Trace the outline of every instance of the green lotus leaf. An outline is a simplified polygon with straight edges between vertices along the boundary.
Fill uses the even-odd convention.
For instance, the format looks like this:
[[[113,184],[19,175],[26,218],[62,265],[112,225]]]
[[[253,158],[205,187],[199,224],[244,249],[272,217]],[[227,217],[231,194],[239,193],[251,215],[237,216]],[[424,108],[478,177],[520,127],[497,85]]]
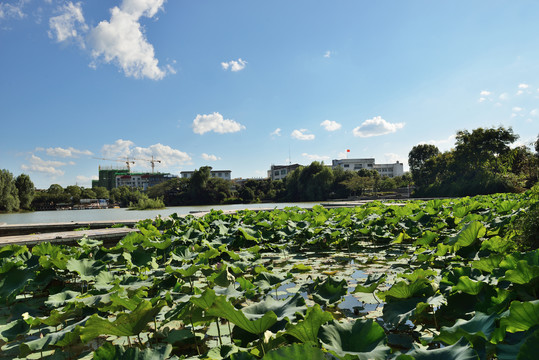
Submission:
[[[526,302],[515,301],[511,302],[508,316],[502,318],[500,324],[505,327],[507,331],[512,333],[520,331],[526,331],[531,327],[539,324],[539,299],[534,301]]]
[[[338,322],[334,320],[328,324],[322,326],[319,332],[319,338],[323,346],[341,359],[358,359],[362,360],[373,359],[386,359],[390,352],[390,348],[385,345],[387,339],[384,331],[382,327],[371,319],[365,320],[357,320],[353,322]]]
[[[373,293],[378,287],[378,286],[384,282],[386,278],[386,274],[375,275],[373,274],[369,274],[366,280],[363,284],[364,285],[358,284],[356,287],[353,292],[354,293],[359,293],[357,292],[366,293]]]
[[[101,271],[105,266],[101,261],[97,261],[89,259],[84,259],[80,260],[72,258],[67,262],[67,270],[78,273],[80,276],[81,280],[86,281],[90,281],[95,280],[96,277]]]
[[[30,329],[30,325],[22,319],[19,319],[4,325],[0,325],[0,340],[8,342],[15,340],[18,336],[26,333]]]
[[[510,281],[516,284],[521,284],[523,285],[528,284],[538,277],[539,277],[539,266],[535,265],[530,266],[526,260],[519,260],[516,265],[516,269],[510,269],[506,271],[505,275],[502,280]]]
[[[235,309],[233,305],[224,297],[216,297],[210,308],[206,311],[208,315],[224,318],[239,327],[253,334],[259,335],[263,333],[271,327],[277,320],[277,315],[272,311],[265,313],[262,317],[252,321],[248,319],[244,313],[240,310]]]
[[[434,270],[427,269],[427,270],[420,268],[415,270],[411,273],[403,273],[397,274],[397,277],[401,278],[405,278],[411,282],[413,282],[419,279],[427,279],[430,277],[436,276],[437,272]]]
[[[516,342],[512,344],[500,344],[496,345],[497,351],[496,355],[499,360],[519,360],[536,359],[539,352],[539,330],[532,328],[528,332],[524,333],[524,336]]]
[[[458,281],[458,283],[454,286],[452,288],[453,291],[461,291],[468,294],[473,295],[478,295],[486,284],[484,282],[472,280],[467,276],[461,276]]]
[[[481,243],[481,250],[489,250],[493,252],[500,253],[504,253],[512,246],[511,242],[504,239],[499,236],[494,236],[485,240]]]
[[[297,313],[304,314],[307,309],[304,298],[297,292],[294,296],[284,300],[276,300],[270,296],[263,301],[258,302],[252,305],[247,306],[241,309],[242,311],[249,320],[253,320],[258,319],[270,311],[275,313],[278,321],[288,318],[289,320],[294,318]]]
[[[503,258],[503,256],[498,254],[492,254],[491,256],[474,261],[471,263],[472,267],[473,268],[486,272],[491,273],[496,269],[498,269],[501,262]]]
[[[204,310],[208,310],[213,304],[217,298],[216,294],[214,290],[208,288],[199,296],[194,297],[196,296],[191,297],[189,301],[200,308]]]
[[[290,271],[294,273],[300,273],[309,272],[313,270],[311,266],[305,265],[302,263],[295,263]]]
[[[348,285],[345,279],[338,281],[330,276],[322,283],[318,277],[312,287],[312,291],[311,293],[314,301],[319,304],[323,305],[327,305],[334,304],[341,301],[342,297],[346,295],[348,291]]]
[[[242,297],[244,293],[243,291],[241,292],[237,290],[236,291],[235,284],[231,283],[228,287],[215,286],[213,289],[218,296],[224,295],[227,299],[233,298],[234,299],[238,299]]]
[[[280,284],[286,280],[291,278],[291,276],[283,275],[279,275],[272,273],[267,272],[262,270],[255,279],[254,284],[260,288],[261,290],[265,290],[270,289],[275,285]]]
[[[288,323],[286,326],[286,333],[293,336],[304,343],[310,342],[314,343],[318,343],[318,333],[321,326],[329,321],[333,320],[332,314],[321,309],[317,303],[314,307],[309,307],[307,310],[307,314],[304,320],[302,320],[295,324]]]
[[[441,341],[451,345],[456,343],[463,337],[467,338],[472,343],[475,337],[480,337],[486,340],[489,340],[495,328],[495,322],[497,318],[497,314],[488,315],[477,311],[473,318],[469,320],[460,319],[456,321],[454,325],[450,327],[442,327],[439,335],[434,338],[434,341]]]
[[[162,308],[163,304],[159,304],[154,306],[148,301],[142,301],[135,310],[129,313],[120,313],[112,323],[106,319],[102,318],[95,314],[90,317],[81,331],[81,340],[85,343],[99,336],[104,335],[129,336],[138,334],[144,330],[149,322],[154,320],[154,318]]]
[[[21,269],[14,267],[8,271],[0,275],[0,300],[3,300],[4,304],[8,300],[13,298],[18,295],[31,280],[35,278],[35,272],[27,268]]]
[[[81,326],[87,322],[88,318],[84,319],[71,325],[65,327],[59,331],[48,333],[41,338],[22,343],[19,347],[20,355],[24,357],[35,351],[39,351],[46,350],[50,346],[66,346],[80,341],[79,339]]]
[[[447,240],[448,244],[455,247],[456,249],[469,246],[475,243],[481,237],[485,236],[486,232],[486,228],[478,221],[473,221],[465,226],[457,235]]]
[[[226,287],[227,287],[235,282],[235,279],[233,275],[228,271],[228,267],[224,265],[224,268],[218,272],[216,272],[206,278],[210,284],[215,284],[219,286]]]
[[[69,290],[67,290],[53,295],[50,295],[47,301],[45,301],[45,304],[51,307],[56,308],[62,306],[72,299],[73,299],[80,295],[81,293]]]
[[[168,248],[172,243],[172,241],[170,237],[165,237],[165,239],[163,240],[153,240],[152,241],[150,237],[145,237],[143,241],[143,245],[147,248],[153,248],[161,250],[164,250]]]
[[[463,339],[453,345],[438,349],[431,350],[417,349],[410,351],[403,355],[398,356],[396,360],[478,360],[479,358],[475,350],[469,345],[465,339]]]
[[[281,347],[270,351],[261,359],[264,360],[281,360],[298,359],[321,360],[327,360],[324,352],[311,344],[291,344],[293,345]]]
[[[172,351],[172,347],[170,344],[165,346],[159,346],[155,348],[146,348],[142,350],[136,347],[125,348],[120,345],[113,345],[110,343],[105,343],[94,352],[93,360],[113,360],[117,359],[122,360],[163,360],[169,358]]]
[[[433,294],[433,289],[431,284],[429,280],[424,278],[419,278],[414,281],[410,283],[403,281],[394,284],[388,291],[382,292],[377,293],[378,297],[385,299],[389,302],[395,299],[406,299],[419,296],[429,296]]]

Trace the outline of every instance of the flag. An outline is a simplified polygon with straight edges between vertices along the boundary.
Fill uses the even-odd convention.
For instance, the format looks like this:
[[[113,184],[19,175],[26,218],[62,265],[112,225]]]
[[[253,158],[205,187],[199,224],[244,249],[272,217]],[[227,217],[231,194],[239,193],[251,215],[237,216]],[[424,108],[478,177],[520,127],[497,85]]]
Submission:
[[[347,149],[346,152],[349,153],[350,151],[350,149]]]

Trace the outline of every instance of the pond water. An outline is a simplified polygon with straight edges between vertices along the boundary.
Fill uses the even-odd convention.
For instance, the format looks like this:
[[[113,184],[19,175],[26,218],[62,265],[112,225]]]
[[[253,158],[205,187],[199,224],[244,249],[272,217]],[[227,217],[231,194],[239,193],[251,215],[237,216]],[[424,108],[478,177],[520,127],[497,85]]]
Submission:
[[[216,205],[198,206],[188,206],[168,207],[164,209],[139,211],[137,210],[129,210],[125,208],[115,209],[64,210],[52,211],[39,211],[26,213],[0,214],[0,224],[30,224],[51,223],[104,221],[141,220],[159,216],[166,217],[174,213],[181,215],[185,215],[194,212],[203,212],[213,210],[232,211],[246,209],[281,209],[294,206],[305,208],[310,208],[319,203],[315,202],[310,202],[306,203],[271,203],[249,204]]]

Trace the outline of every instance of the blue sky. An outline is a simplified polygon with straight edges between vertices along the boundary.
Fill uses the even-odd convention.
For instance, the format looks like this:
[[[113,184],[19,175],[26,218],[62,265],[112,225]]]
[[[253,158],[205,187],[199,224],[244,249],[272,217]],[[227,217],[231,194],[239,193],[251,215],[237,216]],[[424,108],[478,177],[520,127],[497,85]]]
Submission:
[[[264,177],[271,164],[308,163],[316,159],[330,164],[332,159],[347,157],[374,157],[377,163],[405,162],[411,148],[420,143],[431,143],[446,151],[454,145],[455,131],[480,127],[511,126],[520,137],[517,146],[532,143],[539,131],[539,1],[371,1],[349,0],[330,1],[116,0],[59,1],[55,0],[0,0],[0,167],[17,174],[28,173],[38,188],[48,188],[50,184],[91,186],[91,179],[97,177],[98,166],[123,165],[121,161],[101,160],[95,158],[118,159],[128,157],[136,159],[133,170],[149,171],[151,156],[161,160],[155,170],[176,174],[206,165],[232,171],[232,177]]]

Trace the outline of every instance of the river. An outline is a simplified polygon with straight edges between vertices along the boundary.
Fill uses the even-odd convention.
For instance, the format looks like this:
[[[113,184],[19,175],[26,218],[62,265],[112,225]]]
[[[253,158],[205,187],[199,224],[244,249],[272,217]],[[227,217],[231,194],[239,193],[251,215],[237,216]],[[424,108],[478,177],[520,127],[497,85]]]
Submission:
[[[282,209],[286,207],[296,206],[304,208],[309,208],[319,203],[312,203],[272,203],[250,204],[215,205],[203,206],[188,206],[168,207],[164,209],[138,211],[140,210],[129,210],[125,208],[113,209],[68,210],[48,211],[40,211],[24,213],[0,214],[0,224],[31,224],[54,223],[102,221],[142,220],[159,216],[166,217],[174,213],[181,215],[185,215],[194,212],[199,212],[210,211],[211,209],[227,211],[246,209]]]

